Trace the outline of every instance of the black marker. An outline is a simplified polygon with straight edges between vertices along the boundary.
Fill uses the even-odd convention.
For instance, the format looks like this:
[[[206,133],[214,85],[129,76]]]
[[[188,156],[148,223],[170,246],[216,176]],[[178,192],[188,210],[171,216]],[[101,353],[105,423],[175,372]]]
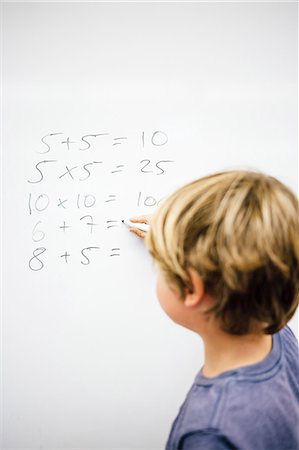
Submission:
[[[150,226],[148,224],[142,223],[134,223],[128,220],[122,220],[122,224],[123,223],[129,227],[132,228],[136,228],[140,230],[145,232],[149,231]]]

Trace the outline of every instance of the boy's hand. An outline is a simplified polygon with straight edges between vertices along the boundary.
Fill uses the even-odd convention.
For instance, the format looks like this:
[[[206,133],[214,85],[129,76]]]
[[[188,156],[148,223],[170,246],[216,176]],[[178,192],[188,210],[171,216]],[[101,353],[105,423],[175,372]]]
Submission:
[[[151,222],[152,215],[145,215],[141,216],[130,218],[130,221],[134,223],[142,223],[150,225],[150,220]],[[131,232],[137,235],[138,237],[143,238],[144,238],[146,234],[147,233],[143,231],[136,228],[130,228],[130,232]]]

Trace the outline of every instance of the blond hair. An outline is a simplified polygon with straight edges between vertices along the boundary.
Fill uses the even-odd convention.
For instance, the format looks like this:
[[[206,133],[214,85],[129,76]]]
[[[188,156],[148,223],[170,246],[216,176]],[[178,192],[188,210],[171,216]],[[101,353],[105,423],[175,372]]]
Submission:
[[[192,288],[188,269],[193,268],[203,279],[206,291],[214,297],[216,303],[208,312],[214,314],[219,321],[222,329],[232,334],[250,334],[254,322],[265,324],[262,331],[267,334],[272,334],[280,330],[292,317],[298,304],[299,290],[299,228],[298,201],[294,194],[283,184],[273,177],[250,171],[228,171],[207,176],[192,182],[180,188],[164,201],[154,216],[146,240],[148,248],[171,286],[183,297],[186,288]]]

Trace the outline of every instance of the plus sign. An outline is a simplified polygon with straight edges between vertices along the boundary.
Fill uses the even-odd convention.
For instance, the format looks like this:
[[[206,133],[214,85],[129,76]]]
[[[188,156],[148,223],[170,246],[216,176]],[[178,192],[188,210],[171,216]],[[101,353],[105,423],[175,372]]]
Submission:
[[[69,144],[73,143],[77,143],[74,141],[70,141],[70,140],[69,136],[66,141],[62,141],[61,143],[63,144],[66,143],[67,145],[68,151],[69,149]]]
[[[65,224],[65,220],[63,223],[64,223],[64,225],[59,227],[62,228],[65,233],[65,231],[66,228],[70,228],[70,226],[66,226]]]
[[[67,257],[71,255],[67,253],[67,251],[62,255],[59,257],[63,258],[64,256],[65,260],[65,264],[66,263],[68,262],[67,258],[69,258]]]

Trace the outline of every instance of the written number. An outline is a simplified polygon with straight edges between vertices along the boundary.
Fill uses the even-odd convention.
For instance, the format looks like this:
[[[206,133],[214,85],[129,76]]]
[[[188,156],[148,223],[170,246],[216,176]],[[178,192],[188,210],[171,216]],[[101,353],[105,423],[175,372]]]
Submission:
[[[148,159],[144,159],[140,161],[141,166],[142,165],[141,169],[140,169],[142,173],[154,173],[157,175],[161,175],[166,172],[165,171],[162,167],[162,165],[166,165],[164,164],[175,162],[171,160],[161,160],[155,163],[152,162]]]

